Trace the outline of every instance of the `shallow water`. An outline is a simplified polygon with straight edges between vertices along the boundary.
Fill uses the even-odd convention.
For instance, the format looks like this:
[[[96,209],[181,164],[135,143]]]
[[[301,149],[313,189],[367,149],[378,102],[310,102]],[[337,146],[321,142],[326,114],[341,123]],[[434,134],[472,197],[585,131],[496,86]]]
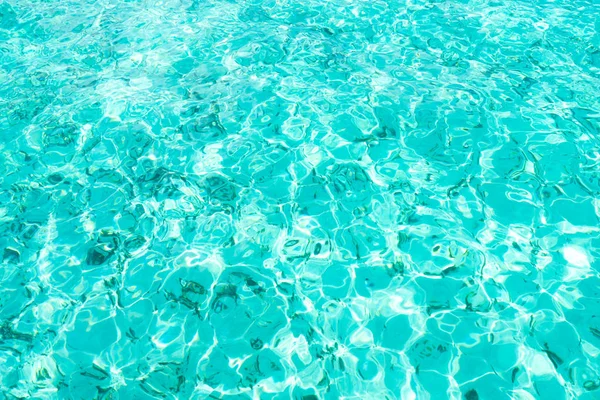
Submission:
[[[493,399],[600,399],[600,170],[600,4],[594,1],[458,0],[367,1],[81,0],[0,0],[0,399]]]

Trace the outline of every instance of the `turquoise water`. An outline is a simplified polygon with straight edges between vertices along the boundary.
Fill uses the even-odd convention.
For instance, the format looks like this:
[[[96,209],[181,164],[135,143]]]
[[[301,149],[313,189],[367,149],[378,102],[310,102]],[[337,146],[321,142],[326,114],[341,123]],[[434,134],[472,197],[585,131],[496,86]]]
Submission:
[[[552,399],[600,399],[600,2],[579,0],[254,1],[198,0],[0,0],[0,399],[419,399]]]

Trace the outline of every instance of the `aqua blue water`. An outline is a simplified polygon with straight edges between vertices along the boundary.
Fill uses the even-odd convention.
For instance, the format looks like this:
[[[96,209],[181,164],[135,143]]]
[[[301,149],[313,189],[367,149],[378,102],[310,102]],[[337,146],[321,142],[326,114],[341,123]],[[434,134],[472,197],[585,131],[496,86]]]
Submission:
[[[595,0],[322,0],[0,0],[0,399],[250,399],[465,400],[600,399],[600,4]]]

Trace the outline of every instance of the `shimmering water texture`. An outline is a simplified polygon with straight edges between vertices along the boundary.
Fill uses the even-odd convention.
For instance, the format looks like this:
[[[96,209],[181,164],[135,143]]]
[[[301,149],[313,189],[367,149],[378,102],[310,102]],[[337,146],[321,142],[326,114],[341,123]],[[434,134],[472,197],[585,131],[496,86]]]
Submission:
[[[161,0],[0,0],[0,399],[186,399],[405,400],[600,399],[600,2],[580,0],[355,0]]]

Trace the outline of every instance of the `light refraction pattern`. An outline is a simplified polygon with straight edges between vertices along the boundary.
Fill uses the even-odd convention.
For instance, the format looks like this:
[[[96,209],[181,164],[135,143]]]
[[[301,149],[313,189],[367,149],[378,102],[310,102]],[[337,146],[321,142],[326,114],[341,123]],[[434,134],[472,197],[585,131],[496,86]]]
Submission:
[[[0,399],[352,399],[465,400],[600,399],[600,3],[594,0],[98,0],[0,0]]]

